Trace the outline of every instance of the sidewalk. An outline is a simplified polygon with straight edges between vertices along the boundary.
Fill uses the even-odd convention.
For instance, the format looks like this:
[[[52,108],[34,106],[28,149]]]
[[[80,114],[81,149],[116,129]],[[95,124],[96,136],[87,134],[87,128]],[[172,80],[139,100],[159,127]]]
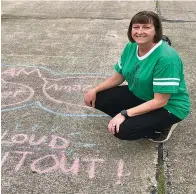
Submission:
[[[2,193],[25,193],[36,193],[97,194],[101,193],[110,194],[145,194],[156,193],[161,190],[173,194],[194,194],[196,190],[196,174],[195,158],[196,142],[194,138],[195,130],[195,111],[184,121],[180,123],[170,140],[166,144],[156,145],[146,140],[132,141],[120,141],[107,132],[107,124],[110,118],[102,113],[85,107],[83,103],[83,94],[87,89],[100,82],[113,73],[113,67],[127,41],[126,33],[131,17],[140,10],[155,10],[154,1],[139,2],[99,1],[88,2],[80,1],[28,1],[2,1],[2,121]],[[160,2],[160,9],[163,19],[164,33],[170,37],[174,48],[178,50],[185,64],[185,74],[192,101],[192,110],[195,110],[195,66],[195,44],[196,16],[194,12],[195,2]]]

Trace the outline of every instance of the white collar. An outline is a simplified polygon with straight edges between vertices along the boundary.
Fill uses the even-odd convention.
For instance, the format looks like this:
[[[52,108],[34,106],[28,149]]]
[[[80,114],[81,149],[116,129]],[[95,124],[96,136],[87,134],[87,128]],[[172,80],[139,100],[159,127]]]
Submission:
[[[155,49],[161,45],[163,41],[161,39],[153,48],[152,47],[150,51],[149,51],[144,55],[140,57],[139,55],[138,57],[138,44],[137,46],[136,53],[137,57],[139,60],[143,60],[149,56]]]

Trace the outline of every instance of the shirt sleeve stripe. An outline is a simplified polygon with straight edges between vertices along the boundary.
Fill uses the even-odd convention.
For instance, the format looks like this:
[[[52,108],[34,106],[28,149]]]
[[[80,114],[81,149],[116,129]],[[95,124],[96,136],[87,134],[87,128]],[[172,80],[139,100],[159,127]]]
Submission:
[[[118,65],[120,69],[122,69],[121,62],[120,58],[118,61]]]
[[[179,83],[177,82],[153,82],[153,85],[168,86],[179,86]]]
[[[173,80],[180,81],[180,79],[178,78],[155,78],[152,80],[157,81],[159,81],[157,80],[161,81],[164,80],[162,81],[167,80]]]

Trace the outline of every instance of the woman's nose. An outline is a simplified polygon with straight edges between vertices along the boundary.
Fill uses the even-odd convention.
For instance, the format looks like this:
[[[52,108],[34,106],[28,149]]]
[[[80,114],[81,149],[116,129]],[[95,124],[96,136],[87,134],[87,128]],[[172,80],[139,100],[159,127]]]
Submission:
[[[141,26],[138,30],[138,33],[143,33],[143,28]]]

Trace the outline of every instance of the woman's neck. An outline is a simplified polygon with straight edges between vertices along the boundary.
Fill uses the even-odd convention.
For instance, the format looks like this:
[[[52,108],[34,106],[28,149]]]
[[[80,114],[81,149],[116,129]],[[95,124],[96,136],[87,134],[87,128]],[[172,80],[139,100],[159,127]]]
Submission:
[[[140,56],[140,57],[145,55],[147,53],[154,47],[156,43],[151,43],[147,45],[146,44],[144,45],[138,45],[138,56]]]

